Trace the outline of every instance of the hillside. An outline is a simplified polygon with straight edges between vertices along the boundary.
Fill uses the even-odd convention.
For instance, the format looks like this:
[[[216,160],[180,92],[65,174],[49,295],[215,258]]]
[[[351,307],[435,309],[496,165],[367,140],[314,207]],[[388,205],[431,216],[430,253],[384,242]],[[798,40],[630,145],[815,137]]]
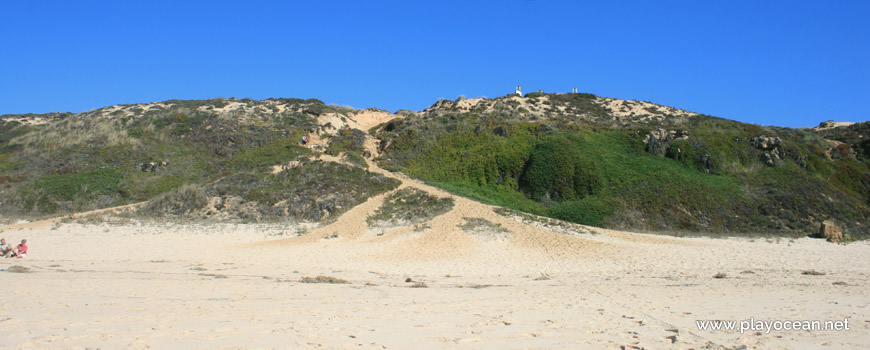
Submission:
[[[206,101],[170,101],[148,104],[113,106],[79,114],[7,115],[2,117],[2,151],[0,155],[3,187],[0,195],[6,215],[29,216],[54,215],[148,201],[140,212],[149,216],[165,215],[195,219],[260,221],[265,220],[324,221],[373,196],[398,186],[398,182],[347,164],[321,161],[316,157],[327,145],[314,144],[310,149],[299,145],[302,134],[313,134],[312,141],[320,141],[318,136],[337,132],[340,120],[364,112],[326,105],[317,100],[277,99],[263,101],[217,99]],[[273,171],[273,167],[283,164],[286,171]],[[338,148],[341,134],[333,138]]]
[[[587,94],[534,94],[438,102],[424,111],[382,126],[373,132],[381,141],[381,165],[487,202],[590,225],[651,231],[680,232],[760,233],[804,234],[816,231],[821,220],[832,219],[856,235],[867,234],[870,197],[870,177],[864,132],[846,132],[843,141],[825,139],[842,127],[824,131],[759,126],[707,116],[645,102],[616,100]],[[850,131],[868,123],[860,123],[844,129]]]
[[[450,191],[493,204],[588,225],[666,232],[806,234],[817,230],[819,221],[831,219],[853,235],[867,235],[870,212],[870,181],[865,123],[812,129],[793,129],[746,124],[645,102],[603,98],[587,94],[535,94],[438,102],[421,112],[401,111],[395,114],[375,109],[357,110],[301,99],[176,101],[113,106],[78,114],[0,115],[0,196],[5,217],[41,217],[139,203],[138,215],[202,220],[328,222],[372,197],[398,188],[400,181],[368,168],[372,159],[386,170],[401,172]],[[310,135],[310,145],[300,146],[301,135]]]

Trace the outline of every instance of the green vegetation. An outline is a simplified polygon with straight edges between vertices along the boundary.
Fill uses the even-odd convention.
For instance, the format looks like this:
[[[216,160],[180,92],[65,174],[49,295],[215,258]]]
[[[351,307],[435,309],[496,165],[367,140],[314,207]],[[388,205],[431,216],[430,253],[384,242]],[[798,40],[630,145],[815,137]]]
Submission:
[[[343,128],[331,138],[325,153],[329,155],[336,156],[343,154],[346,160],[355,165],[360,167],[367,168],[367,164],[364,158],[364,149],[365,133],[357,129]]]
[[[870,168],[870,123],[818,130],[758,126],[702,115],[631,101],[623,103],[641,116],[615,113],[605,101],[591,94],[530,93],[523,99],[509,96],[483,101],[468,110],[453,101],[440,101],[424,112],[402,111],[404,116],[366,131],[378,138],[384,148],[377,162],[382,168],[406,173],[457,194],[528,213],[591,225],[676,233],[774,234],[794,236],[814,232],[822,220],[832,220],[854,237],[863,238],[870,232]],[[315,117],[323,113],[349,113],[349,107],[329,106],[318,100],[286,99],[253,100],[224,98],[201,101],[168,101],[160,103],[115,106],[78,114],[0,115],[0,212],[6,215],[53,215],[147,201],[143,214],[241,220],[280,220],[327,221],[372,196],[397,188],[399,182],[366,171],[365,131],[344,128],[330,137],[325,153],[345,158],[354,167],[311,160],[313,152],[297,144],[301,135],[322,131]],[[393,194],[370,223],[421,222],[448,210],[453,204],[406,189]],[[274,175],[269,167],[293,161],[294,166]],[[654,130],[657,143],[646,144]],[[22,118],[40,123],[23,123]]]
[[[361,203],[370,197],[394,189],[400,182],[358,168],[330,162],[307,161],[298,166],[278,173],[245,171],[233,173],[206,185],[186,185],[151,200],[142,211],[143,215],[180,216],[196,219],[212,218],[249,221],[269,221],[281,219],[292,219],[296,221],[320,221],[333,219],[345,211]]]
[[[459,226],[465,232],[486,240],[498,240],[510,235],[510,231],[504,228],[499,224],[495,224],[487,220],[481,218],[463,217],[464,223]]]
[[[310,154],[310,152],[306,147],[301,147],[298,143],[298,138],[288,138],[271,142],[263,146],[251,149],[240,153],[229,160],[228,167],[234,169],[254,169],[281,164],[297,158],[301,156]]]
[[[326,105],[319,100],[275,99],[260,101],[230,98],[201,101],[169,101],[146,105],[121,105],[78,114],[16,115],[0,116],[0,200],[3,213],[13,215],[53,215],[147,201],[143,214],[200,218],[214,216],[219,219],[272,220],[283,218],[315,221],[332,217],[373,195],[395,188],[398,182],[358,169],[309,161],[310,150],[297,144],[300,136],[317,127],[316,116],[320,113],[333,112],[348,113],[350,108]],[[278,174],[272,174],[267,167],[296,160],[304,165]],[[19,118],[47,120],[46,124],[32,125],[18,122]],[[344,153],[351,157],[362,154],[345,145]]]
[[[148,202],[142,210],[142,214],[153,215],[165,215],[167,214],[180,216],[189,214],[206,206],[208,199],[204,189],[200,186],[196,185],[186,185],[167,192],[160,196]]]
[[[521,112],[502,109],[486,114],[433,110],[379,128],[375,134],[389,146],[379,160],[382,167],[401,171],[452,192],[486,202],[531,213],[589,225],[670,232],[775,233],[791,235],[795,232],[809,233],[817,230],[819,220],[832,218],[856,234],[869,232],[860,218],[870,216],[870,173],[866,164],[848,156],[830,159],[826,155],[830,144],[816,135],[800,130],[784,128],[768,128],[706,116],[645,122],[633,121],[619,128],[613,128],[609,112],[598,104],[594,96],[586,94],[546,94],[532,93],[527,98],[547,97],[556,106],[563,106],[569,113],[533,122]],[[667,139],[664,157],[647,153],[644,138],[650,129],[687,130],[689,138]],[[749,140],[762,135],[780,138],[780,142],[769,149],[756,148]],[[765,156],[773,160],[773,166],[764,163]]]
[[[498,138],[471,133],[445,135],[430,151],[409,162],[407,173],[439,185],[449,184],[446,188],[468,196],[525,211],[589,225],[602,225],[614,213],[613,206],[622,203],[641,202],[645,211],[659,213],[663,208],[671,209],[672,219],[678,219],[680,206],[701,205],[706,209],[714,210],[706,202],[715,202],[740,192],[737,183],[727,178],[699,173],[671,159],[655,157],[639,151],[640,146],[625,133],[613,132],[576,134],[565,132],[557,132],[528,139],[528,126],[519,126],[508,133],[527,142],[517,143],[511,138]],[[453,154],[441,154],[439,149]],[[455,156],[458,151],[464,156]]]
[[[414,188],[405,188],[387,196],[383,205],[371,216],[367,218],[367,223],[371,226],[378,226],[382,227],[395,226],[404,226],[413,225],[428,221],[435,217],[450,211],[453,207],[453,200],[449,198],[440,198],[432,196],[424,192]]]
[[[57,211],[61,203],[70,202],[66,207],[77,210],[88,207],[84,204],[100,196],[116,196],[121,195],[118,191],[122,175],[118,170],[109,168],[89,170],[74,173],[51,175],[45,176],[20,188],[18,192],[20,196],[23,209],[30,211],[34,210],[49,213]]]

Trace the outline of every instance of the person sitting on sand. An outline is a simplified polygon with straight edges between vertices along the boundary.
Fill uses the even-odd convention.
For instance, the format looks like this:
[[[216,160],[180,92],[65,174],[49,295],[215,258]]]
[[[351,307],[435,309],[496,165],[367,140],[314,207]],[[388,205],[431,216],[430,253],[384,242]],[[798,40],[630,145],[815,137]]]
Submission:
[[[0,239],[0,256],[5,257],[12,254],[10,254],[12,250],[5,240],[6,239]]]
[[[12,253],[11,257],[19,258],[23,258],[27,256],[28,247],[27,247],[26,243],[26,239],[22,239],[21,243],[15,247]]]

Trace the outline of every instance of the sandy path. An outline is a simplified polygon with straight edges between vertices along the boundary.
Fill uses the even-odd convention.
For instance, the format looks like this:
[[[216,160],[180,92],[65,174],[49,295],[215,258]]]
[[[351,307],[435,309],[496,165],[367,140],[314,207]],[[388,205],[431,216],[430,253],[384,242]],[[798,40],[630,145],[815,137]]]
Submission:
[[[82,218],[91,215],[110,213],[118,213],[135,209],[146,202],[139,202],[126,205],[100,209],[77,213],[71,215],[29,222],[4,225],[0,225],[0,232],[8,230],[33,229],[40,229],[48,227],[54,224],[58,224],[63,220],[70,220]]]

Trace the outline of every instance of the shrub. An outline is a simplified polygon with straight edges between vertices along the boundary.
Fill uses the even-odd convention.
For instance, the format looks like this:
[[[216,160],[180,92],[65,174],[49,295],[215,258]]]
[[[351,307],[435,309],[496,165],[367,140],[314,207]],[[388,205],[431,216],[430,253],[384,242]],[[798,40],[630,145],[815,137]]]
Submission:
[[[143,213],[159,215],[185,215],[202,208],[207,204],[208,198],[203,188],[198,185],[184,185],[148,202],[142,209]]]
[[[608,205],[595,196],[590,196],[579,200],[564,202],[557,205],[550,209],[550,215],[556,218],[585,225],[598,226],[602,226],[606,218],[612,214],[613,208]]]
[[[320,276],[314,277],[303,276],[300,280],[301,283],[317,283],[338,284],[349,284],[350,282],[346,280],[340,278],[328,276],[318,275]]]
[[[372,226],[412,225],[428,221],[451,210],[454,204],[452,198],[438,198],[418,189],[409,187],[398,191],[390,195],[385,199],[384,204],[369,217],[367,219],[367,223]]]
[[[311,153],[308,149],[297,144],[297,138],[286,138],[263,145],[240,153],[231,159],[227,164],[228,167],[235,169],[254,169],[281,164]]]
[[[106,195],[116,195],[122,178],[121,172],[113,168],[86,170],[78,172],[43,176],[35,181],[20,188],[18,193],[22,200],[24,209],[29,210],[35,209],[40,212],[47,213],[52,213],[58,210],[59,202],[76,200],[81,205],[99,196]]]

